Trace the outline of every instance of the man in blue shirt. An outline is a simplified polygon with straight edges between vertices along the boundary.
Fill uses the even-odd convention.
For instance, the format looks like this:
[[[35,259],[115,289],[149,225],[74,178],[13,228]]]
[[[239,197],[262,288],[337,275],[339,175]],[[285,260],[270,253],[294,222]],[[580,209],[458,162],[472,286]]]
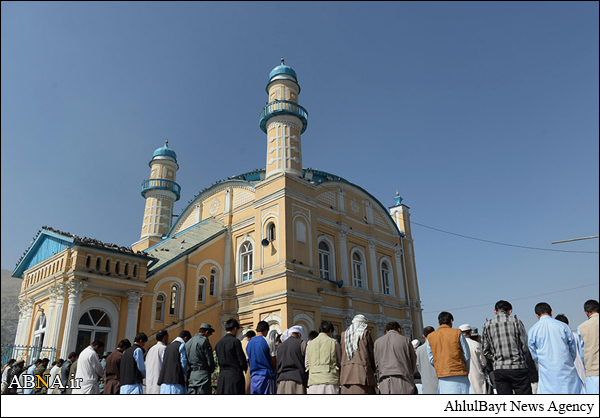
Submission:
[[[275,355],[275,349],[273,343],[266,338],[269,331],[269,327],[268,323],[264,321],[260,321],[257,325],[256,330],[257,335],[248,342],[246,349],[249,362],[251,378],[250,394],[272,394],[275,392],[274,371],[276,362]]]
[[[533,359],[539,366],[539,373],[538,394],[580,394],[583,390],[583,385],[577,374],[574,364],[577,352],[573,333],[568,325],[552,318],[552,309],[548,303],[538,303],[535,308],[535,314],[539,320],[529,331],[528,346]]]

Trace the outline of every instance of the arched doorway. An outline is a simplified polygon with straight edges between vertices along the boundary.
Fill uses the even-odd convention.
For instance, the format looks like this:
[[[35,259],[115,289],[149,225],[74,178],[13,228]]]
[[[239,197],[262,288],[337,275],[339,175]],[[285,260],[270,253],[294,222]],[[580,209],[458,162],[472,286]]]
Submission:
[[[111,331],[111,323],[109,315],[104,310],[98,309],[91,309],[84,312],[79,321],[77,338],[75,351],[79,353],[88,346],[95,340],[102,340],[107,348]]]

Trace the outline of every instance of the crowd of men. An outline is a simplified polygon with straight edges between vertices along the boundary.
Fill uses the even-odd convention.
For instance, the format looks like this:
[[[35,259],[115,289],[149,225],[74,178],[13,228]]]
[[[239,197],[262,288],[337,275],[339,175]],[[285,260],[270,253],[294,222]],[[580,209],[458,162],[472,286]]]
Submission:
[[[49,359],[39,359],[26,368],[23,361],[10,360],[2,372],[2,394],[18,393],[10,382],[24,374],[48,377],[51,383],[58,376],[65,387],[23,389],[23,394],[276,394],[526,394],[598,394],[598,300],[589,300],[583,306],[588,319],[572,332],[564,315],[553,316],[552,308],[546,302],[535,305],[536,324],[527,333],[521,321],[513,315],[510,302],[499,300],[494,307],[495,316],[484,324],[481,338],[467,323],[453,329],[453,315],[447,311],[439,313],[437,330],[430,326],[423,329],[424,344],[404,336],[399,322],[388,322],[383,336],[374,341],[365,315],[356,315],[347,329],[337,336],[330,321],[322,321],[318,331],[311,331],[304,342],[302,326],[291,326],[274,340],[268,338],[269,324],[262,320],[239,340],[240,323],[232,318],[225,323],[226,332],[213,349],[209,340],[215,329],[205,322],[194,337],[186,329],[171,341],[166,329],[156,333],[157,343],[144,353],[148,337],[143,333],[136,334],[133,344],[127,339],[121,340],[113,353],[104,353],[104,342],[95,341],[80,353],[70,353],[66,362],[60,359],[50,365]]]

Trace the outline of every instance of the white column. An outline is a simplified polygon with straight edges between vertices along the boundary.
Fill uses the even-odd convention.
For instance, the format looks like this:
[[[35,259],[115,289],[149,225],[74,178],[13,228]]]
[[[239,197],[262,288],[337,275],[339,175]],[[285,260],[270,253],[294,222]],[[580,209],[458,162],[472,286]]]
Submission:
[[[61,348],[61,353],[67,353],[63,355],[67,355],[73,350],[78,328],[79,308],[81,302],[83,291],[87,286],[87,283],[77,280],[72,280],[67,285],[69,292],[69,299]]]
[[[56,287],[56,306],[54,312],[54,318],[52,322],[51,336],[49,344],[49,347],[53,348],[57,348],[58,340],[59,335],[61,327],[62,315],[65,297],[65,293],[66,287],[64,283],[59,283]],[[62,358],[66,358],[69,353],[62,353]]]
[[[137,333],[137,323],[139,310],[139,306],[141,298],[143,294],[141,291],[127,291],[128,301],[128,310],[126,322],[125,338],[129,339],[132,344]],[[181,294],[180,297],[184,297]]]
[[[408,305],[407,293],[406,288],[405,277],[401,260],[402,254],[402,250],[398,247],[394,247],[395,255],[396,268],[398,279],[398,290],[399,294],[398,296],[402,299],[406,300]]]
[[[50,296],[49,299],[49,306],[46,325],[46,330],[42,344],[42,347],[48,347],[50,340],[50,335],[54,327],[54,323],[53,321],[56,303],[57,298],[56,289],[53,285],[49,289]]]
[[[372,282],[372,289],[374,293],[379,293],[380,289],[379,284],[379,278],[378,265],[376,257],[376,240],[372,238],[369,238],[368,242],[370,254],[370,266]]]
[[[341,270],[343,285],[348,287],[350,282],[348,263],[348,259],[347,244],[346,239],[349,228],[344,225],[340,225],[339,228],[340,254]]]
[[[231,288],[231,263],[232,241],[232,237],[231,228],[232,227],[228,226],[225,232],[224,245],[224,249],[225,253],[224,256],[223,283],[223,289],[227,290],[227,289]],[[220,295],[223,292],[219,292]]]
[[[18,303],[19,311],[19,323],[17,333],[15,339],[15,345],[25,345],[31,323],[31,319],[33,308],[33,300],[30,298],[24,298]]]

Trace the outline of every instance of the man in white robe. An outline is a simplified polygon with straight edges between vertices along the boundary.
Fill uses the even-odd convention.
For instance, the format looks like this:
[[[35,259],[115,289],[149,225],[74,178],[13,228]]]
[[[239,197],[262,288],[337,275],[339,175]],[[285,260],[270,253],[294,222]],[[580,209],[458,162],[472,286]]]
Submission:
[[[464,324],[459,327],[462,334],[465,338],[470,350],[470,364],[468,376],[471,386],[471,390],[473,394],[486,394],[486,389],[485,368],[487,361],[482,351],[481,344],[471,338],[472,330],[469,324]]]
[[[105,345],[103,341],[99,340],[95,340],[92,344],[82,351],[78,358],[75,379],[80,384],[80,388],[73,388],[72,394],[99,394],[99,379],[103,377],[103,370],[99,356],[103,351]]]
[[[54,383],[56,376],[59,374],[64,361],[63,359],[59,359],[54,365],[51,370],[50,376],[49,383],[50,384]],[[56,387],[48,389],[47,394],[59,394],[60,390],[60,389],[59,385],[56,385]]]
[[[156,338],[158,342],[154,346],[150,348],[146,356],[145,363],[146,367],[146,371],[145,394],[160,394],[160,386],[158,382],[163,363],[164,350],[166,349],[169,338],[167,330],[162,330],[157,333]]]

